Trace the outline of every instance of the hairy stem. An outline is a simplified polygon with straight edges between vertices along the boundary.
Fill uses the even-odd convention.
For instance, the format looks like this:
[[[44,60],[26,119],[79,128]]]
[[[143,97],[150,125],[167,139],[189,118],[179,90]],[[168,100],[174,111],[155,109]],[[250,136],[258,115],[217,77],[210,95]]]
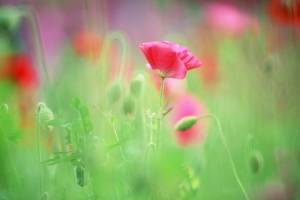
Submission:
[[[119,142],[119,139],[116,131],[115,126],[116,125],[112,124],[115,136],[116,136],[117,142]],[[120,150],[123,160],[124,162],[125,160],[125,158],[123,153],[122,148],[123,147],[119,146]]]
[[[24,17],[28,20],[31,26],[32,32],[32,37],[34,44],[35,53],[37,56],[38,62],[40,66],[42,66],[46,80],[47,86],[51,85],[50,84],[50,81],[47,69],[45,55],[42,43],[42,41],[39,27],[38,18],[36,12],[32,7],[28,6],[21,6],[20,8],[23,13]]]
[[[161,124],[161,120],[160,116],[162,116],[161,114],[161,110],[163,99],[163,95],[164,85],[165,79],[163,76],[162,78],[160,92],[159,108],[158,112],[159,116],[158,122],[157,133],[158,133],[157,136],[157,142],[156,151],[158,151],[159,147],[160,138]]]
[[[42,167],[40,163],[41,163],[41,151],[40,134],[40,122],[39,115],[41,106],[42,105],[38,106],[37,112],[36,123],[36,129],[37,145],[37,154],[38,158],[39,174],[40,183],[39,194],[40,192],[39,197],[41,197],[43,193],[43,180],[42,171]]]
[[[212,118],[216,121],[218,128],[219,133],[222,141],[226,149],[232,168],[233,171],[235,176],[236,180],[237,181],[245,196],[247,200],[249,200],[248,196],[240,180],[238,175],[234,164],[228,147],[226,140],[223,133],[221,125],[219,120],[215,115],[211,114],[206,114],[208,115],[199,116],[198,119],[207,117],[211,117]]]

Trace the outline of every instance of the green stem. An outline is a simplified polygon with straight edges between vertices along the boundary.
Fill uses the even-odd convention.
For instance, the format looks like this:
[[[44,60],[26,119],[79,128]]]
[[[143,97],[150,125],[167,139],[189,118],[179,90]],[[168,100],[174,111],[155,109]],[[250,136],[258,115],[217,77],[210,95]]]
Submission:
[[[197,119],[203,118],[206,117],[210,117],[214,119],[216,121],[218,128],[219,133],[222,141],[227,151],[232,168],[233,171],[236,179],[245,196],[247,200],[249,200],[248,196],[240,180],[235,167],[229,150],[226,140],[224,136],[224,133],[223,133],[219,119],[214,115],[210,114],[206,114],[208,115],[199,116]]]
[[[89,183],[90,173],[90,169],[89,171],[90,165],[88,155],[88,138],[89,138],[85,128],[83,120],[82,115],[80,115],[81,117],[82,126],[84,127],[83,139],[84,141],[84,154],[83,161],[84,179],[84,193],[86,197],[89,197],[90,195],[90,187],[92,188]]]
[[[39,197],[41,197],[43,193],[43,182],[42,171],[42,167],[40,163],[41,163],[41,151],[40,134],[40,124],[39,115],[41,106],[42,105],[38,106],[37,112],[36,123],[36,129],[37,145],[37,154],[38,158],[39,174],[40,172],[39,178],[40,180]]]
[[[39,65],[42,66],[46,80],[47,86],[51,85],[50,84],[50,81],[47,69],[45,55],[42,43],[42,41],[39,27],[38,18],[36,12],[32,7],[28,6],[21,6],[20,9],[28,20],[31,26],[32,30],[32,37],[34,44],[35,53],[37,56]]]
[[[118,78],[120,78],[120,81],[123,76],[124,69],[125,65],[125,59],[126,55],[129,51],[130,50],[128,46],[127,38],[120,32],[115,31],[115,32],[108,33],[105,39],[100,59],[100,70],[102,71],[98,71],[96,80],[101,80],[100,86],[104,87],[105,83],[107,83],[107,77],[108,79],[107,72],[107,56],[110,49],[114,40],[118,41],[119,45],[119,50],[121,59],[120,60],[120,66],[121,66],[118,73]],[[102,76],[100,79],[99,75],[100,77],[99,72]]]
[[[112,124],[115,136],[116,136],[117,142],[119,142],[119,140],[118,136],[116,132],[115,126],[116,125]],[[121,154],[122,154],[123,161],[125,161],[124,155],[122,149],[122,148],[123,147],[119,146]]]
[[[159,116],[158,121],[158,131],[157,131],[158,133],[157,138],[156,151],[158,151],[159,147],[160,138],[161,124],[161,111],[163,99],[163,95],[164,85],[165,79],[163,76],[162,78],[160,92],[159,108],[158,112]]]

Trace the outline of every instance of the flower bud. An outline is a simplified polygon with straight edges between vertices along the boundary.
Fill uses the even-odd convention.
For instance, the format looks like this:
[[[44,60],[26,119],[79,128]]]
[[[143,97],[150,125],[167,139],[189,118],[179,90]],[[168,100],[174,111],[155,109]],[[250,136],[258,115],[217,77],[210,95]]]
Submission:
[[[49,199],[49,195],[48,192],[46,192],[41,196],[40,200],[48,200]]]
[[[76,166],[74,169],[75,176],[76,178],[76,182],[79,186],[84,187],[84,170],[80,167]]]
[[[8,108],[7,104],[5,104],[1,106],[0,109],[0,114],[2,114],[7,115],[8,113]]]
[[[134,113],[136,106],[136,101],[134,96],[130,94],[128,94],[123,100],[123,105],[122,105],[124,113],[127,115],[130,115]]]
[[[49,125],[47,125],[48,122],[54,119],[54,117],[52,111],[43,103],[39,103],[38,106],[38,116],[41,123],[48,131],[51,131],[53,128],[53,126]]]
[[[196,117],[186,117],[182,119],[175,125],[174,129],[177,131],[184,131],[189,129],[192,128],[193,125],[197,122],[198,118]]]
[[[109,104],[113,104],[117,102],[119,99],[121,95],[121,86],[119,81],[118,80],[114,82],[113,82],[107,90],[106,95],[107,93],[107,99],[109,103]]]
[[[255,174],[257,173],[262,169],[263,165],[263,158],[260,152],[258,151],[253,151],[249,158],[249,166],[251,171]]]
[[[130,93],[134,95],[135,97],[139,97],[143,93],[145,82],[145,78],[143,74],[137,74],[131,81],[130,89]]]

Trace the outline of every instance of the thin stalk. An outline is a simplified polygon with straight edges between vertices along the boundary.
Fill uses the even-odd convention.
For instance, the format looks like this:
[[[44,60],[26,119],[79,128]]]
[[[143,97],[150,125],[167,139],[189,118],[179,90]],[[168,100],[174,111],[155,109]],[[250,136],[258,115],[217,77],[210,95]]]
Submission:
[[[158,112],[160,116],[160,114],[163,100],[163,95],[164,85],[165,79],[163,76],[162,78],[160,92],[159,108]],[[161,119],[159,116],[158,121],[158,129],[157,134],[158,132],[157,137],[157,144],[156,144],[157,146],[156,151],[158,151],[160,139],[161,123]]]
[[[215,115],[211,114],[207,114],[207,115],[200,116],[196,119],[198,119],[206,117],[210,117],[214,119],[216,121],[218,128],[219,133],[222,141],[227,151],[232,168],[233,171],[236,179],[247,200],[249,200],[248,196],[240,180],[238,175],[234,164],[228,147],[226,140],[223,133],[221,125],[219,120]]]
[[[90,192],[89,188],[90,188],[89,180],[90,174],[89,170],[90,164],[88,161],[88,144],[87,146],[88,140],[88,136],[84,128],[83,138],[84,142],[84,159],[83,163],[84,177],[84,183],[85,187],[84,188],[84,192],[86,197],[89,197]],[[83,127],[83,120],[81,116],[81,120]]]
[[[156,148],[155,149],[155,144],[153,142],[153,131],[151,130],[153,130],[151,127],[150,137],[150,141],[147,146],[146,150],[145,161],[147,161],[148,157],[148,152],[151,147],[153,148],[153,152],[157,151],[155,150]]]
[[[119,142],[119,140],[115,127],[114,123],[112,124],[115,136],[116,136],[117,142]],[[122,150],[121,146],[119,146],[121,154],[122,154],[123,161],[125,161],[124,155]]]
[[[130,49],[128,47],[128,43],[126,38],[123,33],[117,32],[110,32],[112,33],[108,33],[105,39],[100,59],[100,70],[102,71],[98,71],[97,75],[96,80],[101,80],[100,86],[104,87],[105,83],[107,83],[107,65],[106,60],[107,62],[107,56],[113,42],[114,40],[118,41],[119,46],[120,58],[121,56],[120,62],[120,66],[118,74],[118,78],[120,78],[120,81],[123,76],[124,69],[125,65],[125,58],[127,53]],[[101,73],[102,77],[100,79],[100,75]]]
[[[32,32],[32,37],[34,44],[35,53],[37,56],[39,66],[42,66],[46,80],[47,86],[51,85],[50,84],[50,80],[47,69],[45,55],[43,47],[42,42],[39,25],[38,20],[38,18],[36,12],[32,7],[28,6],[21,6],[20,9],[28,20],[31,26]]]
[[[37,145],[37,154],[38,158],[39,174],[40,184],[39,193],[39,197],[41,197],[43,193],[43,182],[42,171],[42,167],[40,163],[41,163],[41,151],[40,134],[40,123],[39,114],[41,106],[38,106],[37,112],[36,123],[36,129]]]
[[[89,176],[88,171],[88,164],[87,159],[88,161],[87,154],[87,140],[85,131],[83,135],[84,137],[84,163],[83,161],[84,165],[84,184],[86,187],[84,189],[85,194],[87,197],[89,193],[88,192],[88,184],[89,186],[88,181],[89,183],[88,176]]]

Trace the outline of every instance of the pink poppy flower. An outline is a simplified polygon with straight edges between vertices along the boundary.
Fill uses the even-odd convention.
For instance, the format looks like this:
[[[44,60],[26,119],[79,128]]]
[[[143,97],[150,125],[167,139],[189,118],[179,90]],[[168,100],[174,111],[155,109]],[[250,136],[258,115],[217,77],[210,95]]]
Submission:
[[[202,103],[197,99],[189,94],[185,94],[181,96],[180,96],[174,106],[174,113],[172,122],[173,124],[174,125],[182,119],[186,117],[190,117],[194,116],[194,117],[206,114],[207,112],[205,107],[203,103]],[[202,120],[198,120],[196,124],[191,128],[187,130],[183,131],[176,131],[175,133],[175,137],[178,144],[182,147],[186,147],[200,142],[204,140],[206,134],[207,126],[205,119],[200,119]]]
[[[195,56],[189,52],[189,49],[167,41],[163,41],[159,42],[155,41],[153,42],[149,42],[140,44],[140,48],[148,61],[151,68],[155,73],[164,78],[184,79],[186,75],[187,71],[201,66],[202,64],[200,60]]]

